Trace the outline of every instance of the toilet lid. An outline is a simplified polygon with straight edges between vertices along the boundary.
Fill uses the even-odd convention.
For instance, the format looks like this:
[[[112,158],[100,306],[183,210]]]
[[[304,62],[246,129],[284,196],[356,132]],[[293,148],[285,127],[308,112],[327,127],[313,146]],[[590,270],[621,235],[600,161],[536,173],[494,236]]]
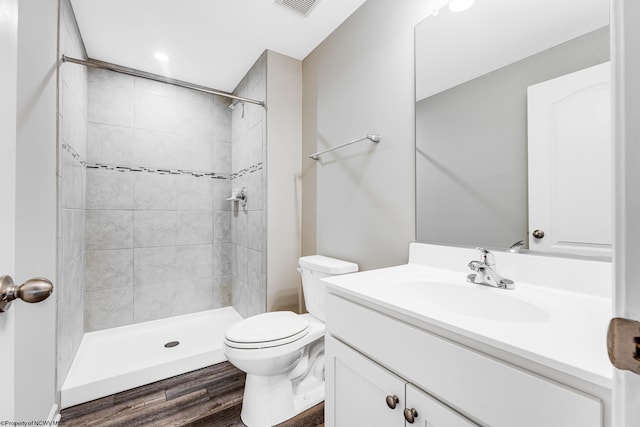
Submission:
[[[266,313],[250,317],[235,324],[228,328],[225,339],[234,347],[249,348],[261,348],[282,345],[296,340],[307,334],[308,326],[308,321],[303,317],[289,311]]]

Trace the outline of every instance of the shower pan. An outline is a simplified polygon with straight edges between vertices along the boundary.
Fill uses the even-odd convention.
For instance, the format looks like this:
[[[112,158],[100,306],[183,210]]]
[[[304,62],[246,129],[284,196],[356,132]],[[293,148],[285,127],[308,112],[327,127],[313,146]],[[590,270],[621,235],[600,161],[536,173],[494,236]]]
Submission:
[[[242,319],[232,307],[217,309],[88,333],[84,337],[61,392],[61,407],[65,408],[163,379],[215,364],[226,360],[221,347],[218,343],[223,341],[226,328]]]

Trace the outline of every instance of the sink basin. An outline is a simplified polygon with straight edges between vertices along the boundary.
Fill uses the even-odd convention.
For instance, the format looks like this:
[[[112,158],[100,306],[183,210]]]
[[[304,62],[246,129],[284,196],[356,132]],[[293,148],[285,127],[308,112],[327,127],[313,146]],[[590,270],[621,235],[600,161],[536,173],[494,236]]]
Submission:
[[[471,284],[465,285],[437,282],[406,282],[394,287],[394,294],[402,298],[407,298],[419,304],[425,309],[432,307],[437,310],[453,312],[461,315],[490,320],[509,322],[536,323],[548,321],[550,317],[547,311],[533,304],[509,295],[512,291]]]

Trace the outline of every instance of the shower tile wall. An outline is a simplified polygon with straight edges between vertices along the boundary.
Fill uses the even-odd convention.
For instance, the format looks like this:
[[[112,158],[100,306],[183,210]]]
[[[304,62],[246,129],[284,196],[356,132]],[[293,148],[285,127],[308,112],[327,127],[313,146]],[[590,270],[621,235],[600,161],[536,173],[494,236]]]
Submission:
[[[187,89],[103,70],[91,69],[89,73],[88,112],[85,301],[85,331],[91,331],[231,305],[231,274],[232,244],[229,204],[225,199],[230,193],[230,180],[197,175],[213,173],[220,177],[228,177],[231,170],[230,124],[231,112],[226,99]]]
[[[87,112],[87,73],[86,68],[68,64],[60,67],[59,84],[59,129],[58,204],[59,208],[58,229],[58,277],[56,282],[57,308],[57,332],[58,336],[57,357],[58,364],[57,381],[61,385],[67,374],[84,333],[83,304],[83,286],[85,243],[84,228],[86,199],[85,194],[86,175],[83,163],[86,156]],[[84,48],[72,10],[68,0],[63,0],[61,4],[60,27],[60,52],[77,58],[86,58]]]
[[[233,248],[233,278],[232,304],[234,308],[244,317],[266,312],[266,182],[264,178],[266,169],[265,108],[254,104],[236,104],[232,116],[232,188],[247,187],[247,203],[244,208],[238,203],[234,203],[231,217]],[[240,96],[261,100],[266,100],[266,50],[237,87],[235,93]]]

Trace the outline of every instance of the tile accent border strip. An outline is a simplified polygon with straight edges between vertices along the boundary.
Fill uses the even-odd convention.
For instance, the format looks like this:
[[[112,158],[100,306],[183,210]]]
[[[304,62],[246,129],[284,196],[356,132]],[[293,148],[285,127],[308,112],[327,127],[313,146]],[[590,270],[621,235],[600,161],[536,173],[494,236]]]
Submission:
[[[232,179],[236,179],[263,169],[263,161],[250,166],[230,175],[213,172],[194,171],[179,169],[173,169],[153,168],[142,166],[135,167],[131,166],[124,166],[96,163],[90,163],[83,159],[77,151],[69,144],[63,143],[62,148],[69,152],[75,160],[79,162],[84,167],[91,169],[100,169],[113,170],[121,172],[139,172],[156,173],[162,175],[190,175],[196,177],[207,177],[213,179],[219,179],[223,180]]]
[[[257,163],[230,175],[230,179],[236,179],[244,176],[247,174],[253,173],[263,169],[263,162],[258,162],[260,163]]]
[[[62,143],[62,148],[71,154],[74,159],[79,162],[82,166],[86,167],[87,163],[86,162],[75,149],[71,146],[65,143]]]

